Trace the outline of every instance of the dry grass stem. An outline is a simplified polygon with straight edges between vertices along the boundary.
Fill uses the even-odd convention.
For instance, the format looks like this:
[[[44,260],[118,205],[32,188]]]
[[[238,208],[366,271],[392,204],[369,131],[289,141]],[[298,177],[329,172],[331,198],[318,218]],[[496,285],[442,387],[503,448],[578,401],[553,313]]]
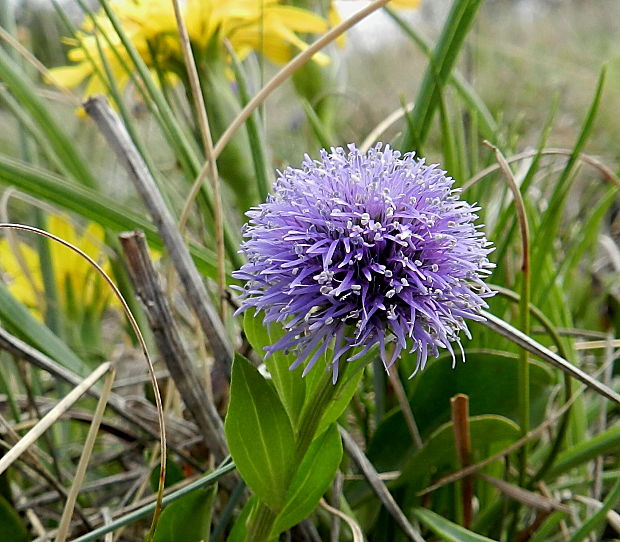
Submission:
[[[347,452],[358,466],[364,475],[369,484],[385,508],[394,519],[396,523],[406,536],[414,542],[424,542],[424,540],[418,532],[413,528],[387,488],[384,483],[379,477],[377,471],[349,433],[344,428],[339,427],[344,446]]]
[[[149,170],[122,122],[103,96],[97,96],[88,100],[84,105],[87,112],[95,122],[129,174],[141,197],[150,213],[179,276],[187,294],[187,300],[194,310],[204,332],[209,342],[214,356],[223,369],[229,375],[233,354],[232,349],[222,322],[212,304],[207,290],[201,276],[195,266],[181,234]]]
[[[353,542],[363,542],[364,538],[363,533],[358,523],[351,517],[344,513],[338,509],[333,507],[327,503],[324,499],[320,499],[320,505],[331,514],[345,521],[350,528],[353,539]]]
[[[110,288],[122,306],[123,311],[131,326],[138,340],[145,358],[151,379],[156,406],[160,433],[159,438],[161,453],[160,476],[157,500],[151,530],[153,531],[157,524],[161,510],[161,503],[163,495],[166,465],[166,429],[160,393],[152,361],[150,357],[146,343],[135,318],[128,305],[117,287],[112,280],[96,261],[82,250],[68,242],[44,230],[21,224],[1,223],[0,229],[19,230],[36,234],[52,240],[62,245],[77,254],[88,262],[103,279]]]
[[[620,178],[610,169],[597,159],[587,154],[581,153],[578,159],[599,171],[603,178],[620,188]],[[476,175],[463,184],[462,191],[469,189],[483,178],[490,174],[499,170],[501,166],[498,164],[494,164],[477,173]],[[535,157],[540,152],[537,150],[530,150],[505,158],[508,164]],[[541,150],[540,154],[545,156],[552,155],[557,155],[569,157],[572,155],[572,150],[560,148],[547,148]]]
[[[363,153],[367,152],[370,147],[374,145],[387,129],[415,108],[413,103],[408,103],[397,109],[390,114],[375,127],[367,136],[361,144],[359,148],[360,152]]]
[[[195,367],[182,341],[181,336],[167,301],[159,284],[155,270],[150,259],[144,235],[140,232],[124,233],[120,237],[130,276],[135,290],[142,302],[152,331],[164,361],[184,402],[201,431],[204,441],[214,454],[216,461],[222,461],[227,454],[227,450],[222,422],[215,406],[202,385],[202,379]]]
[[[186,67],[199,128],[205,153],[206,161],[209,166],[209,174],[213,194],[217,263],[217,280],[219,289],[218,306],[220,316],[225,322],[225,294],[226,288],[225,255],[222,200],[221,189],[213,143],[206,107],[200,85],[199,77],[191,47],[189,36],[185,23],[179,0],[172,0],[182,49]],[[182,215],[179,224],[179,230],[183,232],[188,215]]]
[[[104,362],[87,377],[76,387],[72,390],[26,434],[21,438],[19,442],[8,451],[0,460],[0,475],[15,461],[51,426],[101,378],[104,374],[110,370],[112,366],[110,362]]]
[[[63,510],[56,537],[54,542],[65,542],[69,532],[71,519],[74,507],[81,489],[99,429],[112,388],[115,376],[115,372],[113,368],[107,373],[106,377],[84,445],[65,506]]]
[[[388,370],[388,377],[396,395],[400,407],[402,412],[413,443],[416,449],[421,449],[423,446],[423,442],[412,410],[405,391],[396,368],[392,368],[395,370]]]
[[[215,145],[213,158],[216,160],[237,131],[257,108],[261,106],[269,95],[281,85],[289,79],[291,75],[305,64],[318,52],[334,41],[341,35],[369,15],[387,4],[391,0],[375,0],[368,5],[340,23],[297,55],[278,72],[271,80],[266,83],[254,97],[242,110],[225,131]],[[203,182],[210,169],[208,161],[203,167],[195,181],[187,201],[185,203],[185,207],[189,206],[198,193],[198,189]]]

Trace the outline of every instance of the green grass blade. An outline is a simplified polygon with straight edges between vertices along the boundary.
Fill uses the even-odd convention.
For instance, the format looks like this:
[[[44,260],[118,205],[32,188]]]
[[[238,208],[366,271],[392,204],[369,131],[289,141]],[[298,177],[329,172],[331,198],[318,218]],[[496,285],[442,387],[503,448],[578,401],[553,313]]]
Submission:
[[[407,127],[400,145],[401,149],[407,150],[424,145],[431,126],[432,119],[439,105],[440,92],[448,79],[466,36],[473,22],[482,0],[456,0],[453,5],[428,65],[415,101],[415,106],[412,116],[412,122],[416,132]]]
[[[602,507],[600,508],[584,522],[578,530],[574,533],[569,542],[580,542],[583,540],[594,530],[601,527],[607,521],[607,512],[614,509],[620,500],[620,479],[617,479],[604,502]]]
[[[0,79],[19,100],[23,107],[29,114],[38,128],[45,134],[58,159],[77,181],[86,186],[93,188],[97,183],[85,161],[77,152],[74,142],[61,128],[51,114],[49,109],[39,98],[35,92],[33,83],[9,56],[5,50],[0,47]]]
[[[602,455],[617,454],[620,450],[620,426],[616,425],[592,437],[588,440],[578,443],[571,448],[559,454],[555,465],[550,469],[545,477],[547,479],[553,479],[565,472],[573,468],[577,467]]]
[[[13,297],[4,284],[0,283],[0,320],[14,330],[19,332],[20,336],[25,338],[38,349],[47,354],[65,367],[83,377],[89,374],[92,369],[78,356],[56,335],[48,328],[36,320],[27,308]]]
[[[476,91],[467,81],[460,72],[454,70],[449,78],[449,82],[454,88],[468,108],[470,112],[475,114],[481,134],[487,139],[493,139],[497,131],[497,125],[491,113],[482,99]],[[411,25],[406,21],[395,11],[391,8],[387,6],[383,9],[399,26],[403,31],[419,48],[430,60],[433,54],[431,43],[425,38]]]
[[[269,173],[267,155],[267,151],[265,147],[265,140],[260,128],[260,117],[256,110],[246,121],[246,125],[250,146],[256,179],[257,191],[260,201],[264,201],[271,190],[271,184],[269,180]],[[248,88],[246,76],[242,66],[237,56],[232,49],[228,51],[232,60],[232,65],[242,107],[245,107],[251,99]]]
[[[562,210],[572,185],[571,179],[574,175],[575,167],[590,135],[599,108],[606,77],[606,67],[604,66],[600,73],[593,99],[583,124],[578,138],[571,155],[556,184],[556,189],[550,201],[533,243],[535,250],[535,256],[534,260],[536,268],[540,268],[541,259],[550,254],[551,243],[556,236],[562,217]]]
[[[47,171],[4,156],[0,154],[0,181],[15,187],[33,196],[80,215],[99,224],[103,227],[115,232],[139,229],[144,231],[151,246],[159,250],[163,249],[163,244],[154,225],[138,213],[120,204],[114,199],[82,186],[67,181]],[[190,251],[199,270],[204,274],[212,278],[216,277],[215,258],[213,251],[190,243]]]

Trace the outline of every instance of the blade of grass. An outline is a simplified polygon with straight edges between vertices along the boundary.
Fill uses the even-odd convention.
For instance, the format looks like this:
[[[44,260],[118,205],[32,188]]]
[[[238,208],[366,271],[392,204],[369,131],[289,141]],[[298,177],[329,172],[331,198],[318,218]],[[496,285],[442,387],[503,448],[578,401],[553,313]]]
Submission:
[[[36,125],[46,136],[58,159],[78,182],[93,189],[97,186],[97,182],[86,162],[79,156],[74,143],[54,119],[47,108],[34,91],[35,87],[22,71],[9,56],[4,49],[0,48],[0,78],[7,86],[15,96],[19,97],[19,101],[32,118]]]
[[[493,139],[497,131],[497,125],[491,113],[484,102],[474,89],[467,81],[458,70],[452,70],[449,77],[448,82],[452,85],[471,112],[475,113],[480,129],[482,136],[488,139]],[[411,25],[400,16],[395,10],[388,6],[384,6],[384,10],[398,25],[403,31],[418,47],[429,59],[432,59],[433,53],[430,41],[425,38]]]
[[[483,1],[480,0],[456,0],[453,4],[429,62],[415,100],[415,107],[412,114],[412,122],[415,132],[407,126],[400,145],[401,149],[406,150],[423,147],[430,129],[433,117],[439,105],[440,92],[448,80],[465,38],[473,23],[478,9]]]
[[[543,360],[550,363],[564,372],[583,383],[590,388],[613,402],[620,404],[620,394],[595,379],[580,369],[539,343],[504,321],[490,313],[486,311],[482,311],[482,315],[486,319],[483,324],[521,347],[526,349]]]
[[[48,171],[5,156],[0,153],[0,180],[27,193],[78,214],[114,232],[143,229],[151,246],[157,249],[163,248],[163,243],[154,225],[140,214],[120,204],[112,198],[98,192],[68,181]],[[215,278],[215,254],[208,249],[190,243],[189,248],[199,270],[207,276]]]
[[[570,180],[573,175],[581,153],[591,133],[594,121],[598,112],[606,77],[606,66],[603,66],[600,73],[593,100],[587,113],[577,140],[567,163],[556,183],[556,189],[550,201],[540,226],[533,240],[535,251],[534,257],[537,263],[536,267],[540,269],[540,260],[551,255],[551,243],[556,237],[563,213],[561,212],[572,185]]]
[[[603,502],[603,506],[598,509],[595,513],[589,516],[586,520],[572,536],[568,542],[582,542],[592,531],[601,527],[607,519],[607,513],[615,507],[620,501],[620,479],[618,479],[610,490],[606,498]]]
[[[190,38],[184,21],[180,0],[172,0],[180,41],[191,90],[191,95],[194,102],[194,109],[198,117],[198,123],[206,159],[210,166],[209,174],[213,196],[213,205],[214,211],[217,272],[217,281],[219,289],[218,306],[220,316],[225,322],[225,290],[226,286],[225,275],[225,249],[223,229],[223,215],[221,189],[217,165],[214,155],[213,143],[209,121],[194,57],[191,49]]]
[[[270,175],[268,167],[267,152],[263,136],[261,133],[259,111],[254,111],[248,118],[246,122],[246,126],[249,139],[257,186],[257,191],[260,201],[264,201],[271,190]],[[244,108],[251,100],[247,79],[241,63],[230,43],[226,42],[225,45],[232,61],[232,66],[234,73],[241,104]]]

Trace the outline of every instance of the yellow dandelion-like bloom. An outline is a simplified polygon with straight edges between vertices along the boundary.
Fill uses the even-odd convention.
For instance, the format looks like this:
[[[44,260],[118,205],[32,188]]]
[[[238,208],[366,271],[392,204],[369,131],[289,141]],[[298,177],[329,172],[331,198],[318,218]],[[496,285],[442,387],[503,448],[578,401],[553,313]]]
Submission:
[[[302,50],[308,46],[296,33],[324,33],[329,26],[323,18],[305,9],[283,4],[278,0],[187,0],[184,5],[184,17],[194,52],[199,58],[215,51],[224,52],[224,40],[228,41],[239,57],[243,58],[253,51],[259,52],[269,60],[278,64],[287,62],[297,50]],[[93,18],[86,21],[71,43],[76,46],[69,51],[68,58],[75,64],[50,69],[50,79],[65,87],[74,87],[86,81],[85,95],[107,92],[104,76],[107,67],[119,88],[124,88],[131,78],[130,58],[105,13],[100,12]],[[173,7],[170,0],[117,0],[110,3],[125,32],[147,66],[167,76],[183,71],[183,59]],[[319,53],[313,58],[320,63],[329,62],[328,56]]]
[[[58,298],[59,308],[69,317],[76,312],[76,308],[97,314],[102,312],[107,306],[117,303],[109,287],[93,267],[82,257],[56,242],[50,242],[50,257]],[[0,240],[0,253],[2,257],[0,268],[8,284],[8,289],[17,299],[30,308],[37,318],[43,320],[44,302],[44,285],[39,254],[29,245],[20,241],[15,248],[6,238]],[[77,247],[95,259],[104,262],[100,264],[106,273],[110,274],[110,266],[107,259],[98,258],[102,253],[104,233],[102,228],[96,224],[90,224],[81,231],[76,230],[67,216],[50,216],[46,230]]]

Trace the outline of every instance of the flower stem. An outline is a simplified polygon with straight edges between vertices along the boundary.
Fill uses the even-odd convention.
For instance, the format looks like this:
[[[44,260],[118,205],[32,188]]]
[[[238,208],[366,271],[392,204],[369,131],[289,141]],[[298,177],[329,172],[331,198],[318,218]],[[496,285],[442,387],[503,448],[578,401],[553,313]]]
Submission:
[[[246,536],[246,542],[263,542],[269,540],[270,532],[277,515],[274,511],[261,501],[258,501],[256,510],[254,511]]]
[[[310,400],[304,405],[298,430],[296,436],[295,448],[287,479],[290,482],[314,439],[320,423],[327,408],[339,388],[345,382],[342,378],[343,369],[341,369],[339,382],[333,385],[331,372],[326,371],[319,384],[317,391]],[[276,518],[278,514],[260,500],[251,519],[246,538],[246,542],[263,542],[267,541]]]

